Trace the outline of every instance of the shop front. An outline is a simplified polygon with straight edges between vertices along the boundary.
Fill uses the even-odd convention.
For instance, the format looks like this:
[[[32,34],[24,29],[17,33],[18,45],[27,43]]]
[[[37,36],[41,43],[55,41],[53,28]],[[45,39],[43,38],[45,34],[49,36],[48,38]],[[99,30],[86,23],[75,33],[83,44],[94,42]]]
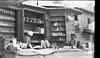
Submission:
[[[48,49],[44,50],[42,50],[41,45],[41,41],[43,40],[47,40],[51,43],[50,44],[49,48],[59,48],[57,49],[62,48],[65,46],[68,46],[71,39],[71,34],[75,34],[74,22],[76,19],[76,15],[80,15],[81,13],[78,11],[70,8],[56,7],[40,7],[25,5],[21,5],[18,7],[20,7],[19,9],[3,8],[1,8],[0,18],[1,18],[0,20],[1,26],[0,30],[5,30],[0,32],[0,36],[4,38],[5,43],[4,46],[8,45],[10,43],[10,39],[13,40],[13,39],[17,39],[17,42],[20,43],[20,42],[25,44],[26,43],[30,43],[32,46],[32,48],[38,46],[39,48],[37,49],[41,49],[42,52],[45,51],[44,54],[49,54],[53,52],[57,51],[59,50],[49,50],[51,52],[45,52],[48,51]],[[27,50],[29,49],[23,50],[24,49],[20,50],[23,52],[17,51],[18,53],[22,53],[22,55],[25,54],[29,54],[24,52],[31,51],[29,52],[32,56],[31,52],[33,51],[37,52],[41,54],[43,53],[40,53],[40,50],[31,49]],[[4,56],[7,57],[7,55]],[[9,52],[8,54],[10,54]],[[5,23],[2,23],[3,22]],[[16,57],[16,54],[15,55]]]

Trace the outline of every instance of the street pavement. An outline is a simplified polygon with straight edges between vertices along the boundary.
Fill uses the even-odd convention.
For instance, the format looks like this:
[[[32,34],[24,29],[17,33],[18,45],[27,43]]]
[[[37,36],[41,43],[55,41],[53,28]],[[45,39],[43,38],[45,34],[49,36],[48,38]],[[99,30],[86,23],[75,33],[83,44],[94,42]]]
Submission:
[[[42,55],[30,56],[21,56],[17,58],[94,58],[92,54],[89,54],[85,51],[62,51],[60,52],[56,52],[52,54],[46,55]]]

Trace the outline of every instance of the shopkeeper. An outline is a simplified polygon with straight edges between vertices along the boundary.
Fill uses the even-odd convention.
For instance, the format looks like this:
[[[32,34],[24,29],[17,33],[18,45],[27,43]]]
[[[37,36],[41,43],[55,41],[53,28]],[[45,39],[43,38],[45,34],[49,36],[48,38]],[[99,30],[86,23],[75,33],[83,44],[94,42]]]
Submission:
[[[45,49],[45,48],[49,48],[50,46],[50,44],[48,40],[47,39],[46,37],[45,40],[41,40],[41,47]]]

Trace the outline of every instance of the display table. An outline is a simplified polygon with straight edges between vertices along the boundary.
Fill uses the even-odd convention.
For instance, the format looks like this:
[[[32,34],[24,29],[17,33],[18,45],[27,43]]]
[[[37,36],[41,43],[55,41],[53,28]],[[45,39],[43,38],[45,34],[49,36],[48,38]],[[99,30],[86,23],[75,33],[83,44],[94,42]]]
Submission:
[[[7,51],[5,52],[2,58],[23,58],[23,57],[27,58],[32,57],[38,55],[45,55],[50,54],[56,51],[57,50],[49,49],[38,49],[40,50],[32,49],[21,49],[23,50],[14,51],[16,52]]]
[[[53,49],[47,48],[49,49],[38,49],[40,50],[32,49],[24,49],[19,51],[13,52],[8,52],[8,51],[4,54],[3,58],[33,58],[38,55],[49,55],[55,52],[67,51],[66,49]],[[76,51],[81,51],[78,49],[68,49],[68,51],[71,51],[75,50]]]
[[[40,55],[38,54],[42,55],[45,55],[50,54],[56,51],[57,50],[51,49],[37,49],[39,50],[35,49],[24,49],[14,52],[19,55],[24,55],[28,56],[33,55]]]

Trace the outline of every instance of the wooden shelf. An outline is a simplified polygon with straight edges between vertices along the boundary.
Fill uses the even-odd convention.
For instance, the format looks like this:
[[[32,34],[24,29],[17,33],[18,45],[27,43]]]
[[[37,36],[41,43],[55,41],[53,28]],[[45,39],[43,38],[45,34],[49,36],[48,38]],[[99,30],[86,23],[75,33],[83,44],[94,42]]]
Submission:
[[[45,35],[39,32],[33,32],[33,34],[38,35]]]
[[[0,11],[0,15],[12,16],[15,16],[15,13],[14,15],[1,12]]]
[[[0,21],[12,22],[15,22],[15,20],[5,19],[0,19]]]
[[[53,27],[66,27],[63,25],[61,26],[50,26]]]
[[[33,32],[33,34],[41,35],[45,35],[44,34],[37,32]]]
[[[16,32],[0,32],[0,33],[7,34],[14,34]]]
[[[0,37],[5,37],[6,36],[11,37],[15,34],[11,33],[0,33]]]
[[[51,30],[51,32],[67,32],[65,30],[61,31],[55,31]]]
[[[45,24],[42,23],[38,23],[30,22],[24,21],[25,23],[32,24],[43,25]]]
[[[63,32],[61,33],[66,33],[66,31],[51,31],[51,33],[55,32],[56,33]]]
[[[4,26],[0,25],[0,27],[9,28],[16,28],[13,26]]]
[[[67,37],[65,36],[51,36],[54,37]]]
[[[43,35],[45,34],[38,33],[34,33],[32,34],[39,35]]]
[[[32,40],[31,42],[35,43],[40,42],[39,40]]]
[[[66,22],[61,20],[55,21],[57,20],[52,20],[51,23],[56,22]]]

